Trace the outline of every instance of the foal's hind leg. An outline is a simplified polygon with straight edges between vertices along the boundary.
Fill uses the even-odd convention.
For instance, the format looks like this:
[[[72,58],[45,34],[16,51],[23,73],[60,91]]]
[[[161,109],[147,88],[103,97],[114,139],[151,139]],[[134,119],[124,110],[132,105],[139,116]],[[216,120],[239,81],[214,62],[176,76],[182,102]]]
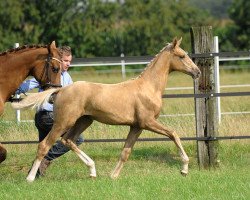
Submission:
[[[53,125],[52,129],[46,137],[39,143],[38,148],[37,155],[35,161],[34,161],[31,169],[26,179],[29,182],[33,182],[36,176],[36,174],[40,165],[42,160],[44,157],[48,152],[51,147],[55,142],[61,135],[57,133],[62,133],[64,132],[60,129],[56,129]]]
[[[137,127],[130,127],[130,131],[128,135],[123,149],[119,160],[114,170],[111,175],[111,178],[114,179],[118,177],[123,166],[126,161],[127,161],[130,154],[135,143],[142,131],[143,130]]]
[[[176,133],[176,132],[170,130],[166,127],[161,124],[154,119],[153,119],[146,123],[145,129],[155,132],[162,135],[168,136],[170,139],[174,141],[180,152],[180,155],[182,159],[183,164],[181,172],[183,175],[187,175],[188,173],[188,167],[189,159],[182,145],[179,137]]]
[[[96,173],[95,164],[93,160],[86,154],[78,148],[76,144],[69,139],[66,140],[62,138],[62,143],[67,146],[78,155],[81,160],[90,168],[90,177],[96,178],[94,177],[96,177]]]
[[[90,177],[96,177],[96,173],[95,164],[93,160],[91,158],[78,148],[76,144],[72,142],[75,141],[79,136],[79,135],[91,125],[93,121],[90,117],[86,116],[83,116],[77,120],[74,126],[64,135],[62,139],[62,143],[67,146],[78,155],[83,162],[90,168]]]

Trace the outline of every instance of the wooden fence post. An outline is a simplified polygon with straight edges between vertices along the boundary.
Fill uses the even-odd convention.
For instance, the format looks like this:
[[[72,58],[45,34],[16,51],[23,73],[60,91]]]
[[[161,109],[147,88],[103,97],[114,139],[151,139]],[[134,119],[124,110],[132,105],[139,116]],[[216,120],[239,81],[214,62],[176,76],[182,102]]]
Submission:
[[[200,98],[195,99],[196,128],[196,137],[214,137],[218,136],[218,118],[216,112],[216,98],[212,97],[207,98]],[[196,95],[197,94],[211,93],[215,92],[214,67],[214,61],[213,57],[209,58],[195,58],[194,61],[200,69],[202,73],[201,77],[195,81],[194,86]],[[191,35],[192,49],[193,53],[197,54],[202,53],[212,53],[214,49],[213,41],[212,26],[204,26],[202,27],[191,27]],[[198,161],[200,169],[208,169],[212,167],[216,167],[218,163],[217,157],[218,155],[218,141],[197,141],[197,153]]]

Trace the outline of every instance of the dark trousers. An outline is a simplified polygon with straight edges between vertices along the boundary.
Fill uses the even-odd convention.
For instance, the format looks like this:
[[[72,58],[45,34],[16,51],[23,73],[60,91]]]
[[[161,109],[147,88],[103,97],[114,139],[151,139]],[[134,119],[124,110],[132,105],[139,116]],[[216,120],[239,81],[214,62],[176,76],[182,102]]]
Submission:
[[[39,134],[39,142],[41,142],[48,134],[52,128],[54,120],[53,119],[53,112],[49,111],[40,111],[36,113],[35,118],[35,124],[38,130]],[[70,150],[69,148],[62,144],[62,142],[58,140],[51,148],[45,158],[46,159],[50,161],[57,158],[61,156]],[[77,146],[79,146],[84,140],[82,136],[80,135],[78,139],[76,141]]]

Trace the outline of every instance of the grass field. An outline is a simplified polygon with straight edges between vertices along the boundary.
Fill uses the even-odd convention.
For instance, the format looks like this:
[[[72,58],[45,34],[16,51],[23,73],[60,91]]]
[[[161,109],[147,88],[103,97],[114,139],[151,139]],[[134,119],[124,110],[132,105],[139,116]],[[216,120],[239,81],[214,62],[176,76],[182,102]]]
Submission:
[[[37,144],[5,145],[9,153],[6,161],[0,165],[0,199],[101,199],[203,199],[250,199],[250,175],[249,171],[250,161],[250,140],[220,141],[219,157],[220,164],[218,169],[200,170],[197,163],[195,142],[183,142],[184,147],[190,158],[190,174],[186,177],[182,177],[179,172],[181,162],[174,144],[170,142],[137,142],[129,160],[125,165],[120,178],[114,181],[110,179],[109,175],[116,163],[124,143],[84,143],[80,148],[91,157],[96,163],[98,178],[94,180],[88,178],[88,168],[71,152],[55,161],[49,169],[46,176],[36,181],[32,184],[28,184],[25,179],[28,171],[35,156]],[[7,120],[14,121],[15,113],[7,103],[4,115],[0,119],[0,141],[10,141],[37,140],[37,132],[33,123],[23,123],[19,125],[14,122],[6,122]],[[237,135],[249,135],[250,129],[250,115],[243,114],[239,115],[223,115],[220,127],[220,136]],[[103,125],[96,122],[83,134],[86,139],[112,138],[125,138],[129,127]],[[180,117],[163,117],[158,120],[179,132],[180,137],[195,136],[195,122],[193,116],[184,116]],[[162,114],[194,113],[194,101],[190,99],[164,99]],[[250,97],[225,97],[221,99],[222,112],[250,111]],[[227,72],[221,72],[221,85],[250,84],[249,80],[250,74],[249,70],[231,73]],[[75,80],[84,80],[107,83],[121,82],[123,78],[119,75],[87,75],[82,73],[70,72]],[[175,72],[169,77],[168,87],[177,87],[192,86],[192,78]],[[222,92],[249,91],[250,87],[232,88],[223,89]],[[22,113],[22,119],[33,119],[34,111],[27,110]],[[182,90],[180,91],[166,91],[166,93],[192,93],[192,90]],[[161,137],[146,131],[140,137]],[[128,79],[135,75],[130,75]]]

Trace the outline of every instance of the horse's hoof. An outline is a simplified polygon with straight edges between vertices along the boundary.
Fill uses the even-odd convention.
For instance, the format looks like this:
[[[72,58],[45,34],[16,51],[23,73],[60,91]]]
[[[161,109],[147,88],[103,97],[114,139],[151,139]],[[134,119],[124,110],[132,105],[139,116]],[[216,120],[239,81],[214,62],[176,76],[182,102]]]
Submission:
[[[93,180],[97,179],[96,178],[96,176],[94,176],[90,175],[89,178]]]
[[[182,177],[183,176],[187,176],[188,174],[189,173],[183,170],[181,172]]]
[[[110,175],[110,178],[114,180],[116,180],[118,177],[118,175],[112,175],[114,174]]]
[[[26,179],[28,183],[31,183],[35,180],[31,178],[30,178],[26,178]]]

